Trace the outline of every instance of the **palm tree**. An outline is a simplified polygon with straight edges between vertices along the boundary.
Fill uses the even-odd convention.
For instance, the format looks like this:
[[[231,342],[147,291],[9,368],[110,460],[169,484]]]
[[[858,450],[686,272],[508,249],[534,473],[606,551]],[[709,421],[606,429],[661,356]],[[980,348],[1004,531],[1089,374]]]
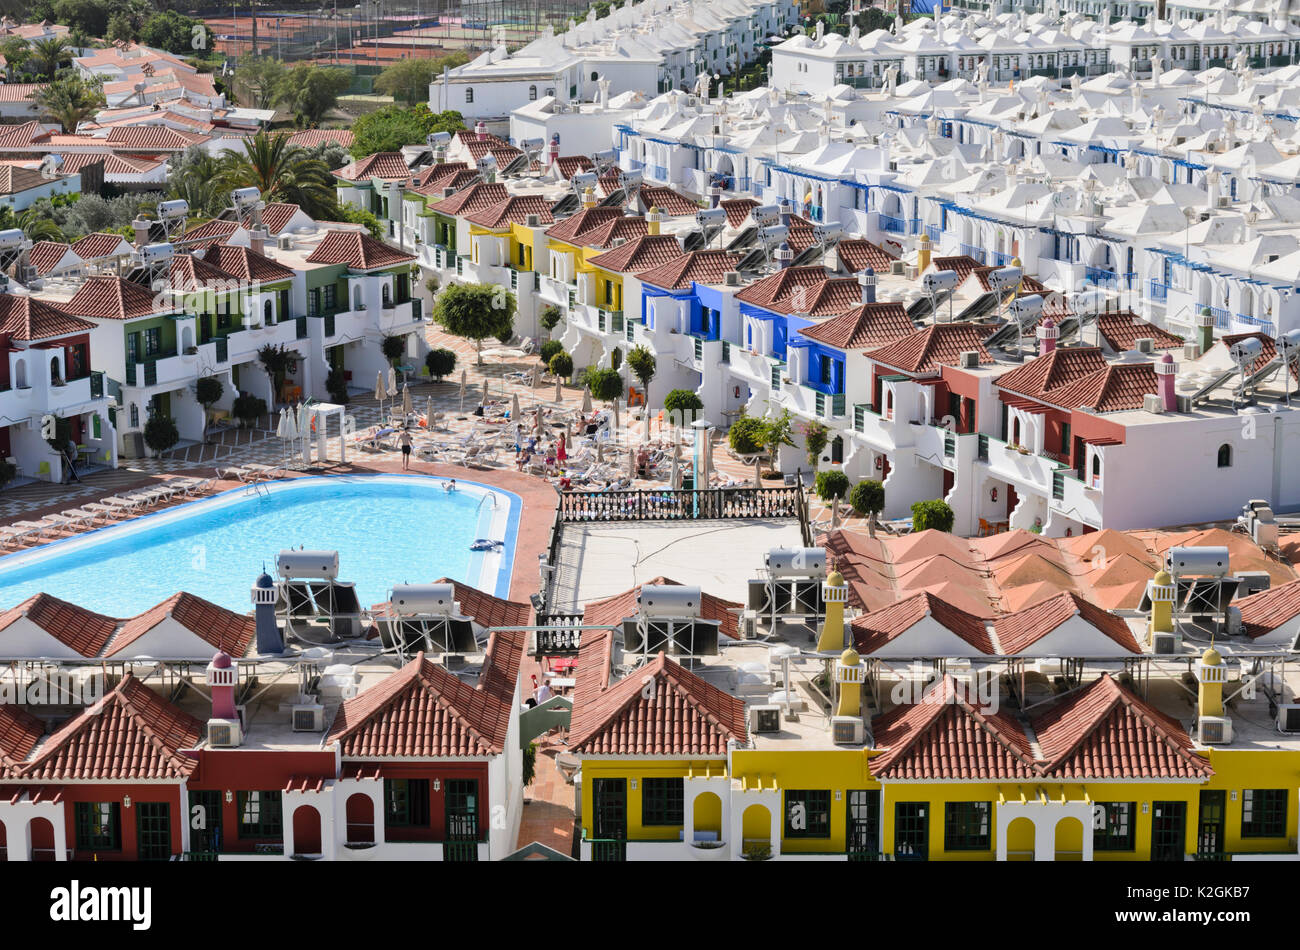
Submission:
[[[59,122],[65,132],[75,132],[80,122],[92,116],[105,107],[106,102],[101,83],[97,81],[88,81],[76,76],[67,76],[55,80],[29,95],[41,108],[42,114]]]
[[[228,203],[228,190],[223,185],[222,179],[225,169],[222,161],[199,147],[192,147],[179,157],[172,160],[169,170],[169,198],[186,200],[189,205],[191,218],[214,217],[221,213]]]
[[[243,140],[243,152],[228,150],[223,153],[221,179],[223,186],[232,189],[242,187],[257,187],[266,201],[278,201],[298,204],[311,217],[329,219],[338,215],[334,178],[324,161],[310,157],[304,148],[290,145],[288,134],[260,132],[251,138]]]
[[[50,37],[32,42],[29,62],[38,74],[53,80],[61,66],[71,58],[71,49],[66,39],[61,37]]]
[[[44,240],[58,242],[63,242],[65,237],[62,232],[49,217],[42,215],[34,208],[29,208],[17,214],[15,222],[15,226],[23,231],[27,238],[32,241],[39,241]]]

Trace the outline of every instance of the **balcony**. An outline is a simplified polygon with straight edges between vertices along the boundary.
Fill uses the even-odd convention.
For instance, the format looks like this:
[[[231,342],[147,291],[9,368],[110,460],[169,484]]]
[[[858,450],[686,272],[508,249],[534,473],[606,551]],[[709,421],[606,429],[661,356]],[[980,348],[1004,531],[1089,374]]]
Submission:
[[[959,254],[968,256],[977,261],[982,265],[985,264],[985,249],[966,244],[960,244]]]
[[[880,229],[889,233],[905,234],[906,230],[904,218],[887,215],[881,213],[878,215]]]
[[[1053,485],[1049,502],[1049,510],[1059,512],[1068,518],[1098,529],[1103,528],[1103,494],[1101,490],[1087,487],[1073,472],[1062,470]]]
[[[546,302],[563,307],[570,306],[571,295],[576,293],[577,288],[553,277],[540,275],[538,279],[539,287],[539,296]]]
[[[1198,305],[1197,312],[1208,309],[1214,320],[1214,325],[1217,329],[1228,330],[1232,330],[1232,316],[1231,312],[1224,308],[1202,305]]]
[[[158,386],[177,386],[188,382],[197,377],[198,361],[192,356],[180,356],[174,354],[160,355],[146,361],[127,366],[127,385],[148,388]]]
[[[1097,286],[1112,289],[1118,289],[1119,285],[1119,278],[1117,273],[1113,271],[1092,267],[1085,267],[1084,272],[1085,280],[1090,281]]]
[[[990,475],[1005,480],[1020,489],[1028,489],[1046,497],[1051,492],[1053,474],[1060,466],[1058,462],[1045,456],[1033,454],[1007,442],[989,437],[986,463]]]
[[[1248,328],[1248,332],[1262,332],[1271,337],[1277,338],[1277,330],[1276,326],[1273,322],[1261,319],[1245,314],[1238,313],[1234,316],[1236,322],[1243,325]]]
[[[1147,294],[1148,300],[1164,302],[1167,299],[1169,288],[1165,283],[1153,280],[1148,280]]]
[[[933,247],[937,247],[941,240],[943,232],[941,226],[931,225],[925,225],[925,233],[929,238]]]

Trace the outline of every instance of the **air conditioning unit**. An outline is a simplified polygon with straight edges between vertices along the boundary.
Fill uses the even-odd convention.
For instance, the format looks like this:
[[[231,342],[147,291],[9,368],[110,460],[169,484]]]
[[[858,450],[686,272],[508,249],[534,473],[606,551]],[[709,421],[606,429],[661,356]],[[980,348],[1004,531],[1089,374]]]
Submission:
[[[1152,653],[1159,655],[1171,655],[1180,652],[1182,644],[1181,635],[1173,632],[1157,632],[1152,635]]]
[[[294,732],[321,732],[324,727],[324,706],[317,704],[294,705],[291,712],[292,718],[292,728]]]
[[[916,265],[906,264],[904,270],[904,274],[907,279],[912,280],[916,280],[919,275],[919,269]]]
[[[1278,707],[1276,723],[1279,732],[1288,733],[1295,733],[1300,732],[1300,704],[1280,704]]]
[[[836,716],[832,718],[832,742],[839,745],[861,745],[864,741],[865,730],[863,720],[859,717]]]
[[[749,707],[748,714],[749,731],[756,734],[765,733],[775,733],[780,731],[781,725],[781,711],[779,706],[773,705],[755,705]]]
[[[292,250],[294,247],[294,240],[291,234],[283,233],[277,237],[277,247],[281,250]]]
[[[979,366],[979,355],[977,351],[962,351],[959,355],[958,364],[960,368],[973,369]]]
[[[1195,360],[1199,358],[1201,354],[1199,344],[1194,342],[1185,342],[1183,349],[1183,358],[1186,360]]]
[[[1220,209],[1225,209],[1231,207],[1231,197],[1227,195],[1218,196],[1216,207]]]
[[[890,274],[896,276],[904,276],[906,263],[900,260],[895,260],[891,262]]]
[[[1151,338],[1140,338],[1135,341],[1135,349],[1139,352],[1146,354],[1151,354],[1154,350],[1154,340]]]
[[[537,228],[541,226],[540,215],[534,214],[530,214],[526,216],[526,226],[533,228]]]
[[[1177,405],[1177,412],[1186,414],[1191,412],[1193,407],[1191,396],[1185,395],[1176,395]]]
[[[1143,409],[1149,413],[1163,413],[1163,401],[1159,394],[1148,393],[1143,396]]]
[[[1204,745],[1217,744],[1226,744],[1232,742],[1232,727],[1231,720],[1227,717],[1199,717],[1197,724],[1197,737],[1199,742]]]
[[[1236,606],[1230,606],[1226,609],[1224,619],[1221,625],[1223,633],[1228,636],[1241,636],[1243,633],[1243,623],[1241,609]]]
[[[725,286],[737,287],[741,285],[742,279],[740,272],[736,271],[727,271],[724,275],[724,282]]]
[[[747,610],[740,614],[738,630],[741,639],[753,639],[757,637],[757,612]]]
[[[215,748],[229,748],[238,747],[242,741],[242,729],[241,724],[238,720],[212,719],[207,722],[207,736],[208,744]]]

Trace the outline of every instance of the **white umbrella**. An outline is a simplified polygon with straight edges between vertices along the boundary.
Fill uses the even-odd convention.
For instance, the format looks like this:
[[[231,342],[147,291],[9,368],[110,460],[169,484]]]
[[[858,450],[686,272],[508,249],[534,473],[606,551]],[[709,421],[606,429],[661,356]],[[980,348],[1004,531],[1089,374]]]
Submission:
[[[390,367],[387,388],[387,395],[391,398],[396,397],[399,393],[396,382],[396,370]]]
[[[598,463],[604,463],[604,442],[597,435],[596,442],[596,458]]]
[[[282,408],[279,413],[279,418],[275,432],[276,436],[282,439],[287,438],[287,409]]]
[[[539,437],[542,434],[545,409],[539,405],[536,411],[536,433]]]
[[[426,412],[426,428],[430,431],[432,431],[434,426],[434,413],[432,397],[430,396],[427,401]]]
[[[464,403],[467,385],[467,371],[463,369],[460,378],[460,389],[459,393],[460,399],[460,411],[464,412]]]
[[[593,408],[591,392],[589,387],[584,387],[583,397],[581,407],[583,414],[587,415],[591,413]]]
[[[839,529],[840,509],[838,498],[833,497],[830,500],[832,511],[830,529],[832,532]]]
[[[627,475],[631,478],[635,478],[637,474],[637,450],[629,444],[628,449],[628,466]]]
[[[385,389],[383,373],[380,369],[377,374],[375,397],[379,404],[380,415],[382,418],[382,409],[385,396]]]
[[[510,420],[517,422],[520,415],[520,405],[517,393],[512,396]]]
[[[671,465],[669,487],[672,490],[677,490],[680,472],[680,461],[677,453],[675,450],[671,460]]]
[[[562,403],[563,399],[563,394],[560,380],[557,376],[555,390],[554,401],[558,404]]]
[[[310,440],[311,408],[304,403],[299,405],[297,413],[295,438],[301,438],[303,442],[303,459],[305,463],[310,460]]]
[[[612,404],[613,418],[612,416],[613,431],[618,434],[620,427],[618,399],[615,399]]]
[[[410,394],[408,385],[403,383],[401,395],[402,395],[402,410],[404,418],[408,418],[413,412],[412,398]]]
[[[712,452],[712,443],[706,436],[704,439],[701,456],[701,466],[702,472],[696,488],[709,488],[710,486],[713,465]]]

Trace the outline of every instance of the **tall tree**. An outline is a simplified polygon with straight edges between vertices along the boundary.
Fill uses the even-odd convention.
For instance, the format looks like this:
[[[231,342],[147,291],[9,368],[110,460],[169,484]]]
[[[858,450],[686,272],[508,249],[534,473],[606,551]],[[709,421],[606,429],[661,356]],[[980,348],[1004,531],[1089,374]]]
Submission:
[[[70,62],[72,55],[72,51],[66,39],[59,37],[51,37],[36,40],[31,44],[28,64],[42,77],[53,80],[62,66]]]
[[[83,79],[79,76],[70,75],[59,78],[30,94],[29,98],[33,99],[42,111],[42,115],[59,122],[65,132],[75,132],[79,123],[105,107],[106,102],[101,82]]]
[[[275,105],[286,70],[282,62],[271,57],[249,57],[242,60],[235,69],[233,84],[242,103],[250,108],[269,109]]]
[[[197,51],[205,51],[212,48],[210,31],[200,21],[176,12],[168,10],[153,14],[145,20],[139,31],[140,43],[175,53],[193,54]]]
[[[482,365],[482,340],[496,337],[512,326],[515,309],[515,297],[499,286],[481,284],[475,285],[451,284],[438,297],[431,314],[432,319],[451,334],[473,340],[476,344],[478,365]]]
[[[311,158],[303,148],[291,145],[287,134],[261,132],[242,143],[242,151],[226,150],[222,155],[220,180],[224,188],[257,187],[266,201],[280,201],[298,204],[312,217],[329,219],[337,214],[334,179],[325,162]]]
[[[346,70],[319,66],[307,63],[300,63],[289,69],[278,85],[276,101],[293,113],[296,125],[301,128],[313,128],[319,125],[324,116],[337,105],[338,98],[351,84],[351,76]]]

